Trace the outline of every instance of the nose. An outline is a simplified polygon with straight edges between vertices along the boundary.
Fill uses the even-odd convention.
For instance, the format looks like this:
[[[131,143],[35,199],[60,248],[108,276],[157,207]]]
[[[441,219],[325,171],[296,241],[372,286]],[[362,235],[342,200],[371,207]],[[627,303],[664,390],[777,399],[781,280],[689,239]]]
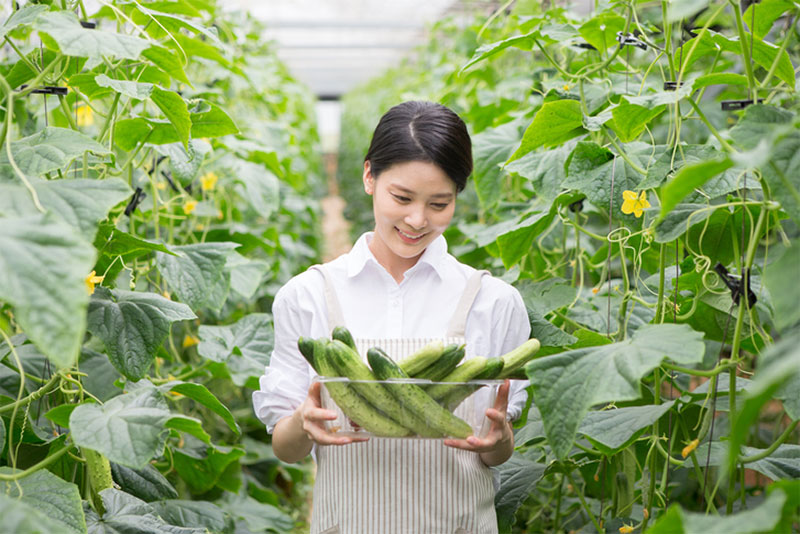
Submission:
[[[404,223],[414,230],[421,230],[425,228],[427,221],[424,206],[415,204],[409,206],[409,209],[404,218]]]

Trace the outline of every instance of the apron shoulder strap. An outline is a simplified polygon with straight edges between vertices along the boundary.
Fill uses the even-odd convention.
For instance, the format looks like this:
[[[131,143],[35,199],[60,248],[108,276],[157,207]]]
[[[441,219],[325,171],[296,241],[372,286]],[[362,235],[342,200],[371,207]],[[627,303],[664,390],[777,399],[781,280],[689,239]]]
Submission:
[[[308,269],[317,271],[323,276],[325,285],[325,291],[324,291],[327,309],[329,332],[338,326],[345,326],[343,314],[340,303],[330,276],[326,268],[322,265],[313,265]]]
[[[447,337],[464,337],[467,317],[477,295],[481,287],[482,277],[490,273],[486,270],[478,270],[468,279],[464,290],[448,326]]]

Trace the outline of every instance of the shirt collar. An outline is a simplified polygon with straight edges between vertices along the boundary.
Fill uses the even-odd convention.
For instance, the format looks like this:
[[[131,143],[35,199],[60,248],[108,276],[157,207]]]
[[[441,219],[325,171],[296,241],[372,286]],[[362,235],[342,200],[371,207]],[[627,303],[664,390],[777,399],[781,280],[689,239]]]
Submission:
[[[359,237],[348,255],[347,272],[347,276],[352,278],[362,272],[366,265],[371,262],[375,265],[381,267],[370,250],[368,245],[374,235],[374,232],[366,232]],[[445,239],[441,234],[426,248],[416,265],[409,270],[409,272],[417,271],[419,264],[428,264],[440,278],[444,278],[444,265],[447,254],[447,244]]]

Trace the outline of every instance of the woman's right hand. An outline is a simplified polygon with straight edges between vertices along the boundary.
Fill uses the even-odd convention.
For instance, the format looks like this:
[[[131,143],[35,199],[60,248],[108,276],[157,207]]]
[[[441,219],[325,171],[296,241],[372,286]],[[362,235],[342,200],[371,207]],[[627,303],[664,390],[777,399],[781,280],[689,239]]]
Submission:
[[[297,420],[310,441],[319,445],[345,445],[350,443],[368,441],[369,437],[353,437],[341,436],[326,430],[325,422],[337,419],[337,412],[322,408],[321,395],[321,382],[314,381],[309,388],[307,397],[301,406],[295,411],[294,416]]]

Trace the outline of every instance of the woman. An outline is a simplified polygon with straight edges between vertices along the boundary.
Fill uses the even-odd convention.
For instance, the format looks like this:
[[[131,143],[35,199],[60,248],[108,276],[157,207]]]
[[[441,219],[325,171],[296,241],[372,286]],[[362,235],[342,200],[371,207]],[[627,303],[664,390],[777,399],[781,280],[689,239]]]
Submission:
[[[256,414],[267,426],[277,458],[295,463],[314,451],[318,466],[313,499],[311,533],[496,533],[493,480],[489,467],[506,461],[513,453],[513,436],[509,420],[518,417],[525,402],[525,391],[517,381],[511,388],[508,381],[500,388],[495,406],[485,413],[493,423],[485,438],[430,440],[373,438],[369,440],[338,436],[325,430],[324,421],[335,418],[335,412],[320,409],[320,384],[312,381],[315,374],[296,348],[298,337],[329,337],[333,326],[346,326],[354,336],[362,356],[370,346],[381,346],[396,360],[435,339],[466,344],[467,356],[499,356],[526,341],[531,333],[526,311],[519,293],[507,283],[460,263],[448,253],[443,233],[453,218],[457,193],[463,190],[472,168],[471,142],[464,122],[447,107],[427,102],[405,102],[390,109],[377,124],[364,164],[363,181],[365,192],[373,197],[375,229],[361,236],[349,253],[321,266],[315,266],[290,280],[277,294],[274,303],[275,346],[271,361],[253,397]]]

